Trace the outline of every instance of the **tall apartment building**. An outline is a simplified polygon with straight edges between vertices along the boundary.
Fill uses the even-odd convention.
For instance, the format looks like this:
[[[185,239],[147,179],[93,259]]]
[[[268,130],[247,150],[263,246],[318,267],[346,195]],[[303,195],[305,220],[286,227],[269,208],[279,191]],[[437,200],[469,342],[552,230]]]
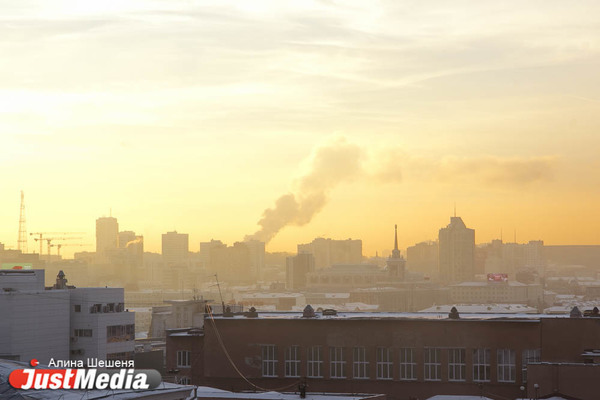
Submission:
[[[117,219],[113,217],[101,217],[96,220],[96,262],[100,264],[110,263],[110,257],[116,250],[119,246],[119,229]]]
[[[249,253],[251,273],[255,280],[262,278],[263,269],[265,264],[265,242],[257,240],[249,240],[244,242],[248,249]]]
[[[302,253],[292,257],[287,257],[286,262],[286,288],[289,290],[305,289],[307,286],[307,275],[315,270],[315,260],[313,254]]]
[[[437,278],[439,274],[439,249],[437,241],[429,241],[427,242],[421,242],[407,248],[407,269],[413,271],[420,272],[429,277]]]
[[[208,274],[218,274],[219,280],[231,282],[248,283],[257,281],[261,276],[265,263],[265,243],[257,240],[253,240],[242,242],[236,242],[230,247],[218,240],[212,240],[209,242],[200,242],[200,252],[201,260]]]
[[[450,224],[446,227],[439,230],[439,265],[440,277],[443,281],[450,282],[472,281],[475,273],[475,231],[466,227],[462,219],[456,216],[451,218]]]
[[[183,234],[173,231],[162,235],[162,255],[164,263],[168,266],[171,265],[186,264],[189,258],[189,234]]]
[[[484,273],[503,273],[507,274],[513,279],[520,270],[526,269],[534,271],[541,275],[545,274],[546,264],[545,249],[543,241],[539,240],[521,244],[519,243],[505,243],[498,239],[486,244],[479,245],[475,252],[479,253],[478,262],[484,264],[478,268]]]
[[[344,240],[336,240],[329,238],[316,238],[311,243],[305,244],[297,244],[297,254],[305,253],[312,254],[315,258],[315,269],[326,268],[336,264],[358,264],[362,262],[362,240],[354,240],[350,239]]]
[[[201,263],[203,268],[209,269],[211,264],[211,252],[213,248],[223,247],[226,246],[222,241],[218,240],[211,239],[211,241],[207,242],[200,242],[200,255],[199,253]]]
[[[122,231],[118,233],[119,241],[119,256],[127,265],[135,267],[143,267],[144,240],[144,237],[140,235],[136,235],[136,233],[132,231]]]

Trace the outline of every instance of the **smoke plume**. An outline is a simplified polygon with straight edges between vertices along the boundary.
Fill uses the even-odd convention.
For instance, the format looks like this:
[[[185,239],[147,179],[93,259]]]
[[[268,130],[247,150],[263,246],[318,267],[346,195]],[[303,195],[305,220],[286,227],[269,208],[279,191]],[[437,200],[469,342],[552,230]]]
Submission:
[[[267,243],[284,227],[290,225],[301,226],[310,222],[315,215],[323,209],[327,202],[329,192],[339,184],[357,177],[362,173],[362,151],[357,145],[347,142],[342,136],[316,149],[311,158],[308,171],[295,182],[296,190],[281,196],[276,200],[274,206],[265,210],[262,217],[258,223],[260,229],[252,235],[246,235],[245,240],[259,240]]]
[[[367,154],[358,145],[347,142],[343,137],[338,137],[315,150],[309,159],[307,172],[293,183],[294,190],[279,197],[273,207],[266,209],[258,223],[260,229],[253,234],[245,236],[245,240],[258,240],[267,243],[283,228],[289,225],[300,226],[307,224],[324,208],[328,200],[329,192],[342,182],[357,178],[364,178],[390,184],[396,184],[406,179],[435,184],[442,182],[457,184],[464,181],[478,184],[483,187],[503,186],[517,188],[538,182],[551,180],[558,160],[554,157],[500,157],[488,155],[482,155],[466,157],[446,156],[439,159],[429,156],[421,157],[408,155],[398,148]]]

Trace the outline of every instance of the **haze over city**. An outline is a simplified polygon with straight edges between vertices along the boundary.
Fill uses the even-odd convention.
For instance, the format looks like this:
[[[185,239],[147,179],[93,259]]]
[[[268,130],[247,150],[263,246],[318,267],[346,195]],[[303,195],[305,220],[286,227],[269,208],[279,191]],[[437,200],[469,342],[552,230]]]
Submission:
[[[0,6],[0,399],[110,400],[597,400],[600,377],[600,64],[600,2],[544,0],[521,2],[367,0],[4,0]]]
[[[3,172],[0,202],[0,239],[10,247],[16,248],[20,189],[26,192],[28,231],[85,231],[93,241],[93,220],[110,213],[144,237],[147,251],[160,251],[160,234],[172,229],[189,233],[192,244],[218,237],[230,243],[260,230],[259,221],[279,198],[313,201],[311,215],[294,215],[266,246],[269,251],[293,251],[295,244],[317,237],[363,238],[365,255],[391,249],[390,226],[399,223],[401,247],[432,238],[456,208],[477,232],[477,243],[516,233],[519,241],[542,239],[548,244],[599,244],[599,132],[599,3],[585,0],[570,8],[558,1],[503,3],[336,2],[132,1],[125,2],[23,1],[0,4],[0,47],[6,56],[0,66],[0,162]]]

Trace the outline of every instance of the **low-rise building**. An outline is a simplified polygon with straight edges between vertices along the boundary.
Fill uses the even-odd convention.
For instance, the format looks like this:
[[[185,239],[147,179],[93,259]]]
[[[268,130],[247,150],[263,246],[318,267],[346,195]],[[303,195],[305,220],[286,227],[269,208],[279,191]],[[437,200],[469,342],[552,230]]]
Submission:
[[[543,287],[538,284],[526,284],[515,281],[474,281],[472,282],[464,282],[449,286],[451,301],[457,303],[473,303],[477,304],[486,303],[520,303],[535,306],[543,303]]]
[[[62,271],[58,275],[55,284],[47,289],[44,285],[44,270],[0,270],[0,342],[0,358],[27,361],[34,358],[43,363],[47,363],[51,358],[58,359],[86,360],[91,357],[106,360],[125,360],[133,358],[135,334],[134,313],[127,312],[124,307],[124,290],[120,288],[77,288],[69,286]]]
[[[333,290],[345,290],[355,288],[360,288],[373,287],[378,282],[386,281],[388,277],[387,272],[375,265],[363,264],[339,264],[328,268],[319,269],[313,272],[307,273],[307,288],[310,290],[322,290],[326,289]]]
[[[600,319],[575,311],[571,317],[533,314],[464,314],[454,308],[448,313],[344,313],[327,310],[317,314],[309,305],[303,313],[262,313],[250,312],[210,318],[202,329],[172,332],[167,338],[167,367],[187,376],[192,384],[205,385],[232,390],[251,390],[254,385],[268,389],[291,387],[305,381],[311,391],[357,393],[382,393],[393,399],[427,398],[439,394],[501,398],[532,397],[534,392],[522,392],[521,386],[531,387],[527,372],[529,364],[541,362],[585,364],[600,350]],[[551,393],[555,387],[546,383],[538,388],[540,396]]]

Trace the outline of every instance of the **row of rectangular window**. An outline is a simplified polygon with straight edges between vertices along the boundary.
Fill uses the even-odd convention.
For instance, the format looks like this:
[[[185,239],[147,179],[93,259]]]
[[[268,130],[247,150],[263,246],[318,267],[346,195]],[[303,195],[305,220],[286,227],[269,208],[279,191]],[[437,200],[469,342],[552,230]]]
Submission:
[[[489,382],[491,378],[491,364],[490,357],[491,349],[472,349],[472,381],[477,382]],[[510,349],[497,349],[497,382],[516,382],[516,366],[515,351]],[[424,381],[442,381],[442,375],[441,348],[425,348],[423,353]],[[448,381],[466,381],[466,348],[452,348],[448,350]],[[341,347],[329,347],[329,378],[347,378],[345,348]],[[392,358],[392,349],[379,347],[376,353],[376,378],[382,380],[392,380],[394,365]],[[400,373],[400,380],[417,380],[416,369],[415,348],[401,348],[399,361]],[[323,378],[323,354],[321,345],[307,348],[306,376],[313,378]],[[353,351],[352,374],[353,379],[370,379],[366,347],[354,347]],[[277,365],[278,361],[277,346],[273,345],[262,345],[262,377],[277,377]],[[286,348],[285,355],[285,377],[300,377],[300,353],[299,346],[291,346]],[[540,349],[531,349],[523,351],[522,365],[523,371],[523,381],[526,381],[526,364],[540,361]]]
[[[124,303],[108,303],[105,305],[98,303],[94,304],[90,307],[90,313],[105,313],[122,312],[125,310]],[[74,312],[81,312],[81,305],[76,304],[74,307]]]

